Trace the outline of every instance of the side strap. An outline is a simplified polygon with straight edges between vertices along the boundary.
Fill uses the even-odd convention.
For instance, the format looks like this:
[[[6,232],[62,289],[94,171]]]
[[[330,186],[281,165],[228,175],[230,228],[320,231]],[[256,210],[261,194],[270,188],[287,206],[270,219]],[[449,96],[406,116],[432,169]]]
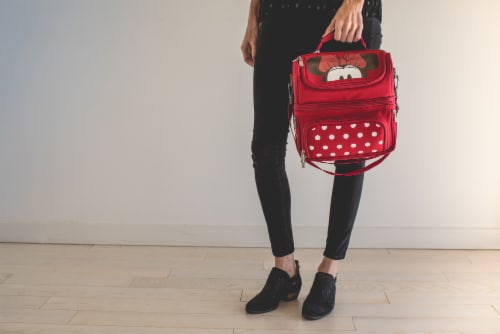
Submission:
[[[375,167],[381,163],[388,157],[391,152],[389,152],[380,157],[379,159],[372,162],[368,165],[364,167],[350,172],[344,173],[338,173],[324,169],[319,166],[315,163],[309,160],[306,160],[307,163],[316,168],[328,174],[336,176],[352,176],[361,174]]]

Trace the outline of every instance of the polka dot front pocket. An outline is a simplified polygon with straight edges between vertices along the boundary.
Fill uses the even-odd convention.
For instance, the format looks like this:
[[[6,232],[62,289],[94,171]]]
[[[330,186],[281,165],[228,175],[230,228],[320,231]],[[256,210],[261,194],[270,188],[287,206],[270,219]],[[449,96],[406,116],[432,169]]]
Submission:
[[[341,123],[342,124],[324,121],[309,126],[306,130],[306,137],[307,147],[304,148],[309,159],[321,162],[326,161],[347,160],[374,155],[384,150],[385,146],[385,130],[382,124],[374,121],[356,121]]]

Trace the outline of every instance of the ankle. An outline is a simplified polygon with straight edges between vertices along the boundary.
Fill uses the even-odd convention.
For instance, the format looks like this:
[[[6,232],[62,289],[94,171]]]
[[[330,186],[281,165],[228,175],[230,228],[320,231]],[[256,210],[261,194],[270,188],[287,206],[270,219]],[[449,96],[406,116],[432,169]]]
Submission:
[[[275,267],[284,271],[287,272],[290,277],[294,277],[297,273],[298,272],[296,263],[293,254],[289,254],[289,255],[282,257],[275,257]]]
[[[338,272],[338,261],[325,257],[321,263],[318,267],[318,272],[321,272],[329,274],[333,276],[334,277],[336,277]]]

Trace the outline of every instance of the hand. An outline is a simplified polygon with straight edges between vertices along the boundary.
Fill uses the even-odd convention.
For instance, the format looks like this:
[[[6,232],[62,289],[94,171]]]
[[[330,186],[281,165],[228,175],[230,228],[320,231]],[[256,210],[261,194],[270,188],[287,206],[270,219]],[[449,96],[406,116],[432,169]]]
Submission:
[[[352,43],[360,40],[362,36],[363,22],[362,11],[364,0],[344,0],[343,3],[338,10],[336,14],[325,31],[323,37],[334,31],[334,39],[338,41]]]
[[[241,47],[242,54],[245,62],[249,65],[253,67],[254,66],[256,50],[256,46],[258,31],[258,27],[256,22],[249,22],[244,37]]]

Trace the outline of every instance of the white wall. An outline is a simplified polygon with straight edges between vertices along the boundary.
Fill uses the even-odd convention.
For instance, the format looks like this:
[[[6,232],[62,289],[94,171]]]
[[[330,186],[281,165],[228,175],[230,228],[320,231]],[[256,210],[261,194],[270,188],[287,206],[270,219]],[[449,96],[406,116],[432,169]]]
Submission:
[[[268,246],[265,226],[253,180],[250,152],[252,126],[251,69],[242,62],[239,47],[244,32],[249,0],[186,1],[158,0],[0,0],[0,241],[191,245]],[[367,174],[361,207],[351,246],[363,247],[500,248],[500,148],[500,99],[500,47],[498,42],[500,2],[494,0],[468,1],[462,0],[418,1],[384,0],[383,48],[391,52],[400,77],[400,119],[397,151],[381,166]],[[293,218],[298,246],[323,246],[325,235],[332,178],[311,168],[302,169],[290,137],[287,162],[292,190]]]

